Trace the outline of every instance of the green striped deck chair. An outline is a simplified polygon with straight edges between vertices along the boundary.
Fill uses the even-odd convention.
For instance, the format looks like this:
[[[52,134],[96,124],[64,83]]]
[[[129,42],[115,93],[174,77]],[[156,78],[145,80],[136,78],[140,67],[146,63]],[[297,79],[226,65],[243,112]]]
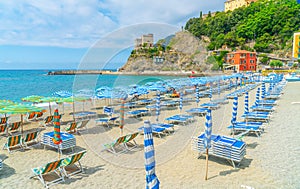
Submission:
[[[52,124],[54,116],[50,115],[52,116],[47,116],[40,124],[46,127],[48,125]]]
[[[0,126],[0,135],[4,135],[3,134],[7,135],[7,125],[5,124],[1,125]]]
[[[0,118],[0,126],[2,124],[6,124],[8,119],[7,117],[2,117],[4,118]]]
[[[27,148],[33,147],[35,145],[39,144],[38,139],[38,137],[39,131],[33,131],[35,132],[26,133],[24,137],[23,138],[23,142],[22,140],[23,145]]]
[[[68,133],[72,133],[76,132],[77,127],[78,123],[79,122],[71,122],[69,123],[68,124],[68,125],[66,129],[66,130]]]
[[[80,161],[84,155],[87,151],[83,151],[70,155],[71,156],[66,158],[62,161],[62,165],[63,173],[64,173],[66,177],[71,177],[73,175],[83,172],[83,169],[81,164]],[[73,167],[75,167],[75,171],[74,169]]]
[[[126,150],[127,150],[126,147],[124,145],[124,143],[126,139],[127,136],[125,135],[126,136],[122,136],[115,140],[114,142],[105,144],[102,146],[104,146],[104,150],[107,150],[115,154],[117,154],[125,151]],[[125,149],[120,149],[122,150],[118,152],[116,151],[116,147],[117,147],[119,146],[123,147],[122,146],[124,147],[126,148]]]
[[[8,130],[9,132],[13,132],[19,130],[22,123],[21,121],[17,122],[14,122],[9,124]]]
[[[129,151],[130,149],[128,145],[129,143],[132,147],[130,148],[132,149],[138,146],[135,140],[134,140],[137,136],[139,133],[137,132],[135,133],[126,135],[126,138],[124,142],[125,144],[125,146]]]
[[[48,163],[43,166],[42,166],[36,168],[32,168],[32,171],[34,175],[30,177],[30,179],[36,177],[41,181],[44,186],[44,187],[49,188],[49,186],[50,186],[60,183],[64,181],[64,178],[62,174],[61,173],[61,168],[60,170],[62,159],[59,160],[53,161]],[[51,177],[54,179],[49,180],[48,178],[47,181],[45,176],[49,174],[55,174],[55,178]]]
[[[10,136],[7,138],[7,142],[4,145],[3,149],[7,149],[9,153],[10,153],[17,150],[23,149],[21,140],[22,136],[23,135],[13,135],[15,136]]]

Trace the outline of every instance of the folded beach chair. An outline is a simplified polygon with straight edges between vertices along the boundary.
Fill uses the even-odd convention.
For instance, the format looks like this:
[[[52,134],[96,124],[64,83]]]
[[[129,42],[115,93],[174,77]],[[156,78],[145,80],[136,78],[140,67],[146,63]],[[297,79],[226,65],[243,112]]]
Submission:
[[[34,175],[30,177],[30,179],[36,177],[41,181],[45,188],[49,188],[49,186],[55,185],[59,183],[64,182],[64,178],[61,172],[61,168],[60,170],[62,159],[59,160],[53,161],[52,161],[42,166],[36,168],[32,168],[32,171]],[[51,174],[54,176],[57,177],[52,180],[46,180],[46,175],[50,175]]]
[[[7,138],[7,142],[4,144],[3,149],[7,149],[9,153],[13,152],[14,151],[23,149],[22,144],[22,135],[13,135],[15,136],[10,136]]]
[[[122,136],[118,138],[114,141],[110,143],[104,144],[103,147],[104,145],[104,150],[110,151],[111,152],[115,154],[117,154],[123,152],[127,150],[125,146],[124,145],[125,140],[126,142],[126,137],[128,136],[124,135],[126,136]],[[121,147],[121,150],[120,148],[118,152],[116,148],[118,147]]]
[[[12,133],[10,132],[14,132],[18,130],[19,130],[22,123],[21,121],[17,122],[14,122],[9,124],[8,131],[8,133],[9,131],[11,135]]]
[[[87,151],[85,150],[80,152],[71,155],[63,160],[61,163],[61,165],[63,172],[66,177],[70,177],[76,174],[84,172],[80,161],[84,155]],[[74,169],[75,166],[75,171]]]
[[[77,122],[70,122],[67,124],[67,128],[65,130],[69,133],[73,133],[78,132],[76,130],[78,125],[80,124]]]
[[[22,142],[24,147],[26,148],[30,148],[38,144],[39,144],[38,138],[39,132],[40,131],[36,131],[32,132],[26,133],[24,137],[23,136],[23,140]]]
[[[112,117],[110,118],[100,118],[95,120],[96,122],[100,122],[103,126],[105,124],[109,127],[110,127],[109,124],[113,124],[114,125],[116,120],[120,117]]]

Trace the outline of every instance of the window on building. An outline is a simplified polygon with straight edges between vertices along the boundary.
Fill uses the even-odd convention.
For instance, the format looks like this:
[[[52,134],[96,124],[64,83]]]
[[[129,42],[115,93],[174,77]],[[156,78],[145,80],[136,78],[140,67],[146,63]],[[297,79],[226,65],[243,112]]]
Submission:
[[[254,54],[250,53],[250,57],[254,56],[252,55]]]

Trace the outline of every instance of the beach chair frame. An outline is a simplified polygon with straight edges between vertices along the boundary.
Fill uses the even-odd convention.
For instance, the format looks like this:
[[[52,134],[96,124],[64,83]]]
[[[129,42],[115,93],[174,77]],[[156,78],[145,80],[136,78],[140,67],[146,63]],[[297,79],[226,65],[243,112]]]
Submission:
[[[18,150],[23,150],[22,141],[22,136],[21,134],[19,135],[15,135],[7,137],[7,140],[3,147],[3,149],[7,149],[9,153],[11,153]]]
[[[49,187],[65,181],[64,178],[64,177],[61,171],[61,165],[62,159],[58,160],[57,160],[47,163],[46,165],[35,168],[32,168],[32,171],[34,175],[29,178],[31,179],[37,177],[42,183],[43,184],[45,188],[49,188]],[[54,173],[59,177],[55,179],[47,182],[44,177],[48,174],[50,174]]]
[[[122,136],[118,138],[114,141],[110,143],[105,144],[103,145],[104,149],[103,151],[107,150],[108,151],[116,155],[117,154],[124,152],[127,150],[126,145],[125,147],[124,143],[126,140],[127,135],[123,136]],[[124,147],[125,148],[118,151],[115,149],[120,146],[120,147]]]
[[[64,159],[63,158],[62,165],[62,169],[63,173],[66,177],[70,177],[77,174],[82,173],[84,173],[84,171],[80,161],[84,155],[87,151],[86,150],[79,152],[75,153]],[[72,172],[68,173],[68,167],[70,167],[71,166],[75,166],[77,170],[73,171]]]

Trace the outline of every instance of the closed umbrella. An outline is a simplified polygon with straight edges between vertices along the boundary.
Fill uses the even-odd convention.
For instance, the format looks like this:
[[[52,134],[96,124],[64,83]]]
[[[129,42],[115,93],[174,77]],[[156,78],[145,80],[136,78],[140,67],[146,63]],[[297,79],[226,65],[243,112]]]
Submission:
[[[245,102],[244,113],[246,116],[249,112],[249,94],[247,91],[245,94]]]
[[[234,134],[234,127],[236,123],[237,119],[237,115],[238,101],[238,97],[236,96],[234,97],[233,106],[232,117],[231,122],[233,130],[233,136]]]
[[[259,104],[260,90],[260,88],[258,88],[256,93],[256,97],[255,106],[258,106]]]
[[[53,122],[54,126],[54,138],[53,136],[52,140],[55,145],[58,145],[59,158],[60,160],[60,151],[59,146],[62,142],[60,130],[60,117],[58,111],[58,109],[55,109],[54,114],[54,118]]]
[[[196,87],[196,98],[197,108],[199,103],[200,102],[199,95],[199,88],[197,84]]]
[[[160,109],[160,102],[161,100],[160,95],[160,91],[157,91],[156,104],[156,117],[157,115],[156,119],[157,123],[159,121]]]
[[[207,109],[206,117],[205,128],[205,134],[204,143],[204,147],[206,150],[206,173],[205,180],[207,180],[208,172],[208,156],[209,148],[211,148],[211,142],[212,126],[212,121],[211,110],[209,109]]]
[[[212,97],[212,83],[210,83],[209,95],[210,101]]]
[[[262,85],[261,97],[262,101],[265,97],[265,93],[266,87],[265,86],[265,82],[263,82]]]
[[[184,93],[180,92],[179,106],[180,112],[182,112],[183,106],[183,94]]]
[[[160,182],[159,181],[155,173],[155,154],[153,138],[152,133],[152,128],[150,124],[150,121],[146,120],[144,123],[144,146],[145,160],[146,180],[146,189],[159,189]]]

